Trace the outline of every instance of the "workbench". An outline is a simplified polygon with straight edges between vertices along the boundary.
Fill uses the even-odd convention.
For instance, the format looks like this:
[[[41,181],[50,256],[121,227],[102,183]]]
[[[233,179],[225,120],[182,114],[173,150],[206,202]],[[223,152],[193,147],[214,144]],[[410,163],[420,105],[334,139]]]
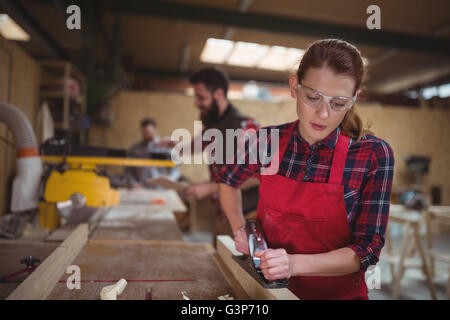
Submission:
[[[134,190],[120,189],[120,204],[109,209],[102,218],[92,235],[90,239],[117,239],[140,240],[183,240],[182,234],[177,224],[174,212],[186,212],[187,208],[174,190],[160,190],[138,189]]]
[[[184,243],[172,212],[179,210],[187,210],[174,190],[120,190],[121,201],[120,205],[108,209],[95,224],[81,223],[74,229],[65,229],[64,241],[44,243],[52,253],[9,295],[6,299],[98,300],[103,287],[113,284],[123,278],[128,282],[122,294],[118,296],[118,300],[145,300],[146,289],[152,287],[152,300],[183,300],[182,291],[191,300],[215,300],[222,296],[228,295],[236,299],[298,299],[287,289],[264,289],[231,257],[237,254],[233,240],[227,236],[219,236],[217,251],[208,243]],[[78,266],[80,271],[79,277],[81,289],[68,289],[67,280],[73,276],[69,271],[68,266]],[[24,253],[19,253],[20,259]]]
[[[123,293],[119,296],[119,300],[145,300],[145,289],[151,287],[153,300],[172,300],[183,299],[181,291],[192,300],[215,300],[220,296],[228,294],[236,298],[237,294],[231,287],[217,265],[214,248],[208,244],[193,244],[173,241],[139,240],[90,240],[71,264],[80,266],[82,280],[112,280],[116,282],[122,278],[126,279],[128,283]],[[105,286],[112,284],[107,282],[81,282],[81,290],[69,290],[66,284],[67,276],[65,273],[47,299],[71,299],[94,300],[99,299],[101,289]]]
[[[236,253],[233,240],[228,236],[219,236],[217,252],[210,244],[186,243],[178,241],[140,240],[88,240],[89,229],[87,224],[81,224],[53,251],[51,255],[8,296],[9,300],[62,299],[77,299],[98,300],[102,288],[112,284],[123,278],[129,282],[118,300],[126,299],[141,300],[145,298],[145,290],[151,286],[154,300],[162,299],[169,300],[183,299],[182,290],[189,299],[214,300],[223,295],[228,295],[236,299],[297,299],[288,289],[266,289],[260,286],[231,256]],[[80,289],[69,289],[66,277],[72,277],[71,273],[67,274],[68,267],[76,265],[80,271]]]
[[[48,243],[12,240],[8,240],[0,240],[0,276],[10,275],[19,271],[25,268],[25,265],[19,263],[21,259],[27,256],[39,257],[43,261],[58,247],[58,243]],[[3,300],[20,285],[21,282],[25,280],[28,275],[26,272],[7,280],[9,282],[0,282],[0,299]]]

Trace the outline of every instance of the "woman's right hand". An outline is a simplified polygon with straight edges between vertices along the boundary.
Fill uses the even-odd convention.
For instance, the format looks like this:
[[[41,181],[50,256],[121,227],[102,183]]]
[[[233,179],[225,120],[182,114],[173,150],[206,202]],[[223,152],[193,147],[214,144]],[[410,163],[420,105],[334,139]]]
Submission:
[[[236,250],[240,252],[248,255],[249,254],[249,250],[247,236],[245,230],[245,226],[243,226],[240,228],[235,232],[234,233],[234,238],[235,242]]]

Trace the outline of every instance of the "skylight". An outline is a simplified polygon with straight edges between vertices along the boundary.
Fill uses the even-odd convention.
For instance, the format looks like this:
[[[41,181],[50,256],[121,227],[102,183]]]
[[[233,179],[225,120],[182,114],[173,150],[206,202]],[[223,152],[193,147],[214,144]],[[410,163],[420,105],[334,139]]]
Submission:
[[[234,44],[232,41],[220,39],[209,38],[206,43],[204,47],[200,57],[201,61],[209,63],[223,64],[228,57],[230,53],[233,48]]]
[[[209,63],[225,64],[243,67],[248,67],[281,71],[289,71],[298,65],[300,59],[304,52],[304,50],[279,46],[272,46],[255,43],[245,42],[239,41],[235,42],[227,40],[209,38],[206,42],[200,57],[201,61]]]
[[[237,66],[250,67],[255,67],[260,60],[266,55],[269,50],[269,46],[254,43],[242,42],[236,42],[232,53],[225,62],[228,64]]]
[[[30,38],[29,34],[24,31],[15,21],[6,14],[0,14],[0,34],[5,38],[10,40],[23,41],[28,41],[31,39]]]
[[[259,61],[258,67],[263,69],[280,70],[289,70],[295,67],[299,63],[300,57],[304,54],[304,50],[297,49],[293,48],[289,48],[278,46],[272,46],[269,52]]]
[[[429,87],[422,89],[422,95],[424,99],[429,99],[433,97],[437,96],[441,98],[445,98],[450,96],[450,83],[446,83],[448,84],[441,85],[439,86]]]

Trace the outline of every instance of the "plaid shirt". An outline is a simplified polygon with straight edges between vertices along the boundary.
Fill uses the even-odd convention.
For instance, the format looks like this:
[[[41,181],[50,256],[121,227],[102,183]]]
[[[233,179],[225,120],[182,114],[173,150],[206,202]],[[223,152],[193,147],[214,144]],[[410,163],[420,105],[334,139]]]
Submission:
[[[360,141],[353,144],[354,139],[350,138],[349,147],[342,182],[344,186],[344,199],[351,236],[349,247],[355,251],[361,262],[361,269],[365,271],[369,266],[377,263],[381,250],[384,245],[389,212],[393,176],[394,162],[393,151],[386,141],[371,135],[363,135]],[[333,153],[340,131],[339,126],[324,139],[310,146],[300,135],[296,124],[279,168],[278,174],[298,181],[320,183],[328,183]],[[262,168],[258,158],[258,164],[232,164],[223,166],[218,182],[237,187]],[[287,131],[289,123],[283,125],[267,127],[264,129],[278,129],[280,138]],[[268,130],[267,136],[268,150],[270,150],[270,130]],[[248,149],[246,149],[247,159],[248,161]]]

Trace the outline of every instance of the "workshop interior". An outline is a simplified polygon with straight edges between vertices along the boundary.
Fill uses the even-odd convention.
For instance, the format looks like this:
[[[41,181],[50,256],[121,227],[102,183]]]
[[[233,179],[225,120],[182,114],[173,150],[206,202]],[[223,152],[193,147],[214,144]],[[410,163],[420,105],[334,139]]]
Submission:
[[[217,192],[201,193],[212,184],[214,168],[206,163],[178,163],[174,158],[174,133],[178,128],[195,137],[195,122],[201,119],[197,90],[190,77],[202,68],[219,68],[227,74],[230,83],[224,98],[261,127],[276,126],[297,120],[296,103],[289,83],[309,45],[320,39],[340,39],[356,45],[368,72],[355,104],[364,124],[392,148],[395,160],[387,228],[379,262],[365,273],[369,300],[450,300],[450,1],[442,0],[361,1],[357,0],[232,0],[222,1],[200,0],[78,0],[0,0],[0,300],[298,300],[290,289],[291,279],[266,280],[256,252],[270,248],[269,234],[260,221],[258,185],[242,189],[242,204],[249,254],[238,252]]]

